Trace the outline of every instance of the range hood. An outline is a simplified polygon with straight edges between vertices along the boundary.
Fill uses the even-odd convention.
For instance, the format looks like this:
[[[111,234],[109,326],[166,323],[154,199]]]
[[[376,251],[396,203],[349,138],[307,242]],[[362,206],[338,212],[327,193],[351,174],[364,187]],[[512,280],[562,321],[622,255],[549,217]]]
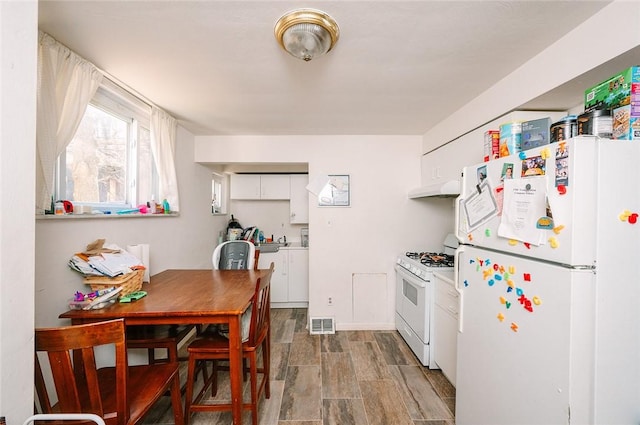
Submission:
[[[408,196],[411,199],[434,197],[457,197],[460,193],[460,180],[450,180],[432,185],[423,186],[409,191]]]

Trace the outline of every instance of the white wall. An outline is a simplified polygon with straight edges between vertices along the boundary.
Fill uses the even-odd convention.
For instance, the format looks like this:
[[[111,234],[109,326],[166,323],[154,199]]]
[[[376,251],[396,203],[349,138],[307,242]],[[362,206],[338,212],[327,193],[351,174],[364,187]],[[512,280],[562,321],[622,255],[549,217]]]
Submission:
[[[37,1],[14,2],[0,1],[0,90],[1,95],[0,142],[0,204],[0,313],[2,318],[0,325],[0,416],[5,416],[8,424],[22,423],[33,411],[33,337],[34,227],[33,217],[35,192],[35,140],[37,12]]]
[[[310,283],[310,297],[309,312],[310,316],[334,316],[338,329],[393,329],[393,315],[395,299],[393,266],[399,252],[440,247],[446,233],[453,230],[452,201],[439,199],[428,201],[407,199],[407,192],[419,184],[421,136],[195,136],[195,161],[206,163],[309,163],[309,181],[321,174],[350,174],[351,206],[330,208],[317,206],[314,199],[310,199],[309,223],[310,235],[309,265]],[[361,289],[369,282],[376,291],[369,296],[353,298],[353,291],[366,292]],[[333,297],[334,307],[327,306],[327,297]],[[363,316],[362,311],[376,311],[375,315]],[[380,273],[385,276],[381,285]]]
[[[178,217],[157,217],[139,218],[122,216],[111,218],[67,219],[36,219],[35,315],[37,326],[54,326],[67,324],[57,316],[67,310],[67,302],[77,290],[86,292],[88,287],[82,283],[82,277],[67,266],[67,262],[74,253],[84,250],[87,244],[99,238],[103,238],[124,248],[127,244],[150,243],[150,272],[154,274],[170,268],[211,268],[211,256],[217,240],[218,231],[226,228],[227,221],[225,216],[212,216],[211,211],[211,170],[193,162],[193,135],[178,126],[176,149],[178,187],[180,192],[180,213]]]

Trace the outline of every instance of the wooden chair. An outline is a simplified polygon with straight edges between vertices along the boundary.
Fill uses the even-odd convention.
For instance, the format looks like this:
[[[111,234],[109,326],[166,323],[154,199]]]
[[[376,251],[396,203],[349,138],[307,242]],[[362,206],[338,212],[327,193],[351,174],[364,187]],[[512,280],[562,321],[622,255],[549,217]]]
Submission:
[[[250,403],[243,403],[243,408],[251,411],[253,425],[258,423],[257,409],[259,398],[264,390],[265,398],[270,399],[270,282],[274,267],[271,262],[269,272],[257,281],[251,305],[251,318],[248,335],[243,335],[243,360],[249,360],[251,395]],[[198,411],[210,411],[231,410],[231,404],[204,404],[200,402],[210,387],[213,395],[217,394],[217,361],[229,359],[229,340],[219,334],[212,334],[194,341],[187,347],[189,358],[185,402],[185,425],[189,422],[191,413]],[[193,395],[195,374],[197,365],[201,362],[212,360],[214,364],[212,376],[206,380],[203,387],[194,399]],[[260,347],[262,351],[262,368],[257,367],[257,352]],[[262,379],[258,384],[258,372],[263,375]]]
[[[58,413],[91,413],[102,417],[108,425],[126,425],[140,423],[155,403],[166,391],[170,390],[175,424],[180,425],[184,424],[181,402],[180,387],[177,362],[161,363],[150,365],[128,366],[125,338],[125,327],[123,319],[88,324],[53,328],[41,328],[35,330],[35,383],[38,400],[43,414]],[[47,354],[55,388],[56,404],[51,404],[52,397],[48,394],[38,355],[41,351]],[[115,353],[115,366],[97,368],[94,350],[96,346],[109,346]]]
[[[127,340],[127,348],[134,349],[147,349],[148,363],[153,364],[160,362],[186,360],[186,358],[182,359],[178,357],[178,346],[181,341],[188,337],[191,331],[197,325],[136,325],[134,326],[127,326],[126,330]],[[155,355],[155,349],[165,349],[167,353],[166,358],[157,359]]]

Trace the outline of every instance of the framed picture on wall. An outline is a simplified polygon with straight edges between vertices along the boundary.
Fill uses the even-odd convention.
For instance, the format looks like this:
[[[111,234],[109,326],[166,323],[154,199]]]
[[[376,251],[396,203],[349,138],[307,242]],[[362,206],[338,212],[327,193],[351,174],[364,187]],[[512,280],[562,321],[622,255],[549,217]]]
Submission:
[[[329,175],[329,180],[322,189],[318,195],[318,206],[350,206],[350,180],[349,175]]]

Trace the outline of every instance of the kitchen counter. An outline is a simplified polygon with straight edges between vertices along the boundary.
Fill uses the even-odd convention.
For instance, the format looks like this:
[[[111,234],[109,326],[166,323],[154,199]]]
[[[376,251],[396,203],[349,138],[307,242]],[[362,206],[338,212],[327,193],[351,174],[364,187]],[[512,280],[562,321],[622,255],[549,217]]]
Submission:
[[[291,242],[284,245],[276,243],[256,245],[255,249],[264,252],[262,253],[277,252],[280,250],[303,249],[307,251],[308,247],[303,247],[300,242]]]

